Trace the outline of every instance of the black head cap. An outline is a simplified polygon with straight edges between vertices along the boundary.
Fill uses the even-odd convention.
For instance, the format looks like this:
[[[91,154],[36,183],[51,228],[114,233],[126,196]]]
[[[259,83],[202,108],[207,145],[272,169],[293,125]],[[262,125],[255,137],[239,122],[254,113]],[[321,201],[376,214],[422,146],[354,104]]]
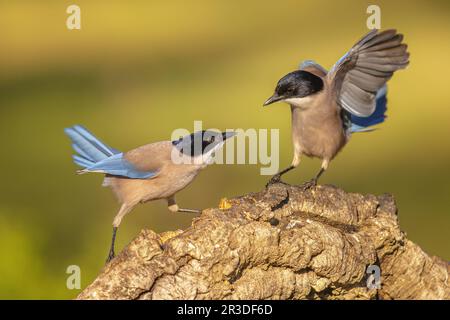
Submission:
[[[297,70],[286,75],[278,81],[275,91],[274,95],[267,100],[263,105],[268,105],[275,102],[286,99],[291,98],[300,98],[308,96],[316,93],[322,90],[324,85],[323,80],[319,77],[309,72],[302,70]]]
[[[174,141],[172,141],[172,145],[176,146],[180,151],[182,153],[194,157],[203,154],[205,154],[214,149],[221,146],[228,138],[232,137],[237,133],[230,131],[222,132],[218,132],[210,130],[205,130],[201,131],[198,131]]]

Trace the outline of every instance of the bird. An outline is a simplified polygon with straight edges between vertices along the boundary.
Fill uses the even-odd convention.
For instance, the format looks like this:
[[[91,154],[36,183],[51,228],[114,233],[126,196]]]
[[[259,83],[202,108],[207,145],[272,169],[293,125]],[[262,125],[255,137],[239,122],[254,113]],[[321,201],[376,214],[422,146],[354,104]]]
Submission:
[[[72,142],[72,147],[76,154],[73,155],[73,162],[83,168],[76,172],[82,174],[93,172],[105,174],[103,185],[111,188],[121,205],[119,210],[113,221],[113,228],[111,244],[107,259],[108,263],[115,255],[114,250],[116,234],[123,217],[139,204],[158,199],[166,199],[169,211],[174,212],[200,213],[201,210],[180,208],[175,201],[175,194],[189,185],[202,169],[213,163],[215,152],[221,148],[227,140],[235,135],[234,131],[219,132],[208,130],[197,131],[173,141],[161,141],[147,144],[126,152],[121,152],[105,144],[81,124],[63,129]]]
[[[301,63],[298,70],[289,73],[281,78],[277,83],[274,94],[264,102],[263,107],[279,101],[290,104],[291,116],[292,141],[294,153],[291,165],[285,169],[272,176],[267,185],[281,182],[282,175],[297,167],[300,163],[302,156],[322,159],[321,168],[313,178],[302,185],[306,189],[317,185],[318,180],[327,169],[330,163],[349,141],[352,133],[373,131],[375,125],[381,124],[386,119],[387,103],[387,82],[393,75],[395,71],[406,68],[409,63],[409,53],[406,45],[403,41],[404,36],[393,29],[382,31],[373,29],[364,36],[343,56],[339,59],[329,71],[312,60],[306,60]]]

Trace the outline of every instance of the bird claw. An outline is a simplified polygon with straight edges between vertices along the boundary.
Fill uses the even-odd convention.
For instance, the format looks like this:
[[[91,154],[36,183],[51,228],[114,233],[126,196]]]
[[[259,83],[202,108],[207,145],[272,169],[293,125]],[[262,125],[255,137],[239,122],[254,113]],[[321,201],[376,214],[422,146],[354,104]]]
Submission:
[[[317,181],[316,179],[312,179],[312,180],[306,182],[300,186],[301,189],[305,191],[312,188],[313,187],[317,186]]]
[[[107,263],[109,263],[113,258],[114,260],[115,254],[113,250],[111,250],[108,255],[106,262]]]
[[[284,183],[281,179],[281,175],[277,174],[275,175],[270,179],[266,185],[266,188],[273,184],[280,183]]]

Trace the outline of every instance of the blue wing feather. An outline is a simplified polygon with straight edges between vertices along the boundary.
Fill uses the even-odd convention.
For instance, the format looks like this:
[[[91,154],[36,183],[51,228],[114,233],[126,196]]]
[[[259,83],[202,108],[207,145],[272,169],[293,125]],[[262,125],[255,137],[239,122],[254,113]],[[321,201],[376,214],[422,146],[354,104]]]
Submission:
[[[73,159],[76,164],[83,167],[88,167],[94,165],[95,163],[86,159],[82,157],[77,155],[73,155]]]
[[[325,74],[329,73],[328,72],[326,69],[313,60],[305,60],[301,62],[299,66],[299,69],[302,70],[309,67],[313,67],[319,69]]]
[[[351,114],[351,120],[352,126],[351,124],[350,132],[365,132],[374,130],[371,127],[380,123],[384,122],[386,117],[387,105],[387,86],[385,85],[377,92],[376,101],[376,107],[374,112],[368,117],[359,117]]]
[[[158,172],[150,171],[140,171],[135,168],[132,164],[123,157],[123,153],[119,153],[121,154],[116,154],[110,157],[98,162],[93,165],[86,168],[83,172],[99,172],[114,175],[121,176],[138,179],[147,179],[156,176]]]
[[[88,156],[89,160],[96,162],[108,157],[105,153],[98,149],[98,147],[87,140],[78,132],[73,128],[67,128],[66,127],[65,132],[76,146],[83,151],[84,154]]]
[[[85,139],[96,147],[102,152],[106,155],[109,156],[119,153],[121,152],[117,150],[110,147],[101,141],[96,137],[88,130],[84,127],[80,125],[76,125],[72,128],[76,131]]]
[[[144,172],[136,169],[133,164],[126,160],[121,152],[108,146],[97,138],[85,128],[79,125],[77,125],[70,128],[65,128],[65,132],[73,142],[72,147],[77,154],[73,156],[73,159],[76,164],[84,168],[80,173],[89,172],[99,172],[107,174],[139,179],[147,179],[156,176],[158,172],[148,171]]]
[[[84,158],[89,160],[90,159],[92,158],[76,144],[74,144],[76,143],[72,144],[72,147],[76,153]]]

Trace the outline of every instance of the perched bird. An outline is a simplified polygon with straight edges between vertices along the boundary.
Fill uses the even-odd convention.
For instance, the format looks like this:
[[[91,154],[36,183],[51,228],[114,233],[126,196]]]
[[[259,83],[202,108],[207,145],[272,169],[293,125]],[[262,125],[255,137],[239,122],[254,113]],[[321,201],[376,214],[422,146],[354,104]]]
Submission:
[[[395,71],[405,68],[409,62],[409,55],[406,44],[402,43],[404,35],[398,34],[396,30],[388,30],[381,32],[377,30],[372,30],[353,46],[332,68],[329,72],[318,64],[311,60],[304,61],[299,69],[288,74],[279,80],[274,93],[263,105],[266,106],[278,101],[283,101],[289,104],[291,108],[292,124],[292,134],[294,153],[292,164],[272,177],[269,183],[281,182],[281,176],[299,165],[301,156],[316,157],[322,160],[321,169],[313,179],[304,184],[305,189],[316,185],[319,178],[328,167],[329,163],[346,144],[349,140],[352,133],[371,131],[373,126],[383,122],[385,118],[386,106],[386,83],[392,76]]]
[[[114,256],[114,245],[117,230],[123,217],[134,208],[137,204],[158,199],[166,199],[168,203],[168,209],[173,212],[201,212],[197,210],[179,208],[175,200],[175,194],[187,186],[197,175],[203,169],[213,161],[214,152],[221,148],[227,139],[235,135],[234,132],[199,131],[175,141],[162,141],[145,145],[124,153],[110,147],[103,143],[84,127],[77,125],[70,128],[65,128],[65,132],[73,142],[72,146],[76,153],[73,157],[75,163],[85,169],[76,171],[80,174],[91,172],[97,172],[105,174],[103,186],[110,186],[121,204],[120,209],[113,222],[113,231],[111,245],[107,261],[111,260]]]

